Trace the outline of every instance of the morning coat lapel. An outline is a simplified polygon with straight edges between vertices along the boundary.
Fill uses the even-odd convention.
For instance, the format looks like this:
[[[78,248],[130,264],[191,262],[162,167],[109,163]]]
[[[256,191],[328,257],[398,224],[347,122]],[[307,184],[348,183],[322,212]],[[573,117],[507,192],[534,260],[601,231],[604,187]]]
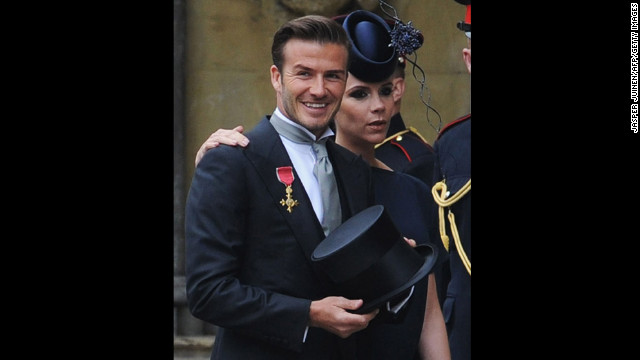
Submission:
[[[327,141],[327,149],[335,172],[339,190],[342,207],[342,220],[344,221],[372,204],[372,195],[370,176],[370,166],[359,156],[332,141]]]
[[[294,167],[278,134],[270,123],[267,116],[252,130],[251,144],[245,149],[245,154],[255,167],[271,196],[273,203],[278,209],[282,216],[288,223],[296,239],[303,249],[306,256],[310,260],[312,252],[320,241],[324,238],[324,234],[303,185],[294,169],[294,180],[292,184],[292,198],[298,201],[298,205],[294,206],[291,213],[287,212],[287,207],[280,204],[281,199],[286,199],[285,185],[279,181],[276,170],[278,167],[289,166]]]

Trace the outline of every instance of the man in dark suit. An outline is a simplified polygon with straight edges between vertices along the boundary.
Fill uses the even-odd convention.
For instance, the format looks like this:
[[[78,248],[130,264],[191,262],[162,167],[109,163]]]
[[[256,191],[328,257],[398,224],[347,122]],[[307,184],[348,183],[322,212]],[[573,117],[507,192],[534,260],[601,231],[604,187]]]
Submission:
[[[328,125],[339,108],[346,83],[350,44],[344,29],[333,20],[318,16],[305,16],[286,23],[273,35],[271,79],[277,98],[277,108],[271,116],[265,116],[255,128],[246,134],[251,143],[249,147],[218,147],[207,152],[197,166],[186,203],[186,277],[189,308],[195,317],[219,326],[211,358],[228,360],[241,359],[353,359],[355,345],[350,335],[365,328],[379,310],[363,315],[350,313],[362,305],[362,300],[331,296],[327,280],[311,263],[311,252],[328,232],[319,185],[312,171],[316,155],[311,144],[292,141],[283,130],[294,131],[316,142],[334,135]],[[357,156],[329,140],[326,147],[335,177],[341,222],[372,204],[369,165]]]

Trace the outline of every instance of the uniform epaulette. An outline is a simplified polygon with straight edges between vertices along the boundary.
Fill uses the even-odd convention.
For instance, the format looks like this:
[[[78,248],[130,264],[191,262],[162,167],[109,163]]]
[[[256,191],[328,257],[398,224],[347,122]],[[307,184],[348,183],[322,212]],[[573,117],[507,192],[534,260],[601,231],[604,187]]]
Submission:
[[[409,126],[407,129],[403,130],[392,135],[383,140],[381,143],[375,145],[376,149],[386,143],[392,140],[394,140],[398,141],[402,140],[401,136],[407,133],[411,132],[418,136],[425,144],[429,145],[429,144],[423,136],[418,132],[416,128]]]
[[[471,118],[471,113],[468,114],[463,116],[449,123],[443,128],[441,130],[438,134],[436,138],[436,140],[441,137],[442,134],[447,130],[462,122]]]
[[[429,144],[427,140],[419,133],[417,129],[412,126],[409,126],[408,129],[419,137],[425,144]]]

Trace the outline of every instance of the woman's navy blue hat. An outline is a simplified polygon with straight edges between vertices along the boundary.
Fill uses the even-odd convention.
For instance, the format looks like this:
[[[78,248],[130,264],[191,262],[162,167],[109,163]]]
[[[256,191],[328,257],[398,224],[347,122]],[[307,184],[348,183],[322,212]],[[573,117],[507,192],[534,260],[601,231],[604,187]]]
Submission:
[[[351,62],[349,66],[349,72],[359,79],[366,82],[379,82],[389,77],[394,72],[397,63],[398,55],[394,46],[390,46],[392,39],[390,33],[391,29],[385,20],[373,13],[365,10],[358,10],[349,14],[335,17],[333,19],[342,25],[345,30],[352,44],[350,58],[351,56]]]

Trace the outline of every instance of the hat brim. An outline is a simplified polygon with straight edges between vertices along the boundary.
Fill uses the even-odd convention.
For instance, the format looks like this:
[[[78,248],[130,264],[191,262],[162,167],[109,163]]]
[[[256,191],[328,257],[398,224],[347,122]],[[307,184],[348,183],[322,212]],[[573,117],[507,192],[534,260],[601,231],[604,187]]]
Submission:
[[[358,314],[366,314],[380,307],[393,298],[402,293],[421,280],[431,272],[436,262],[436,254],[434,248],[430,245],[420,245],[417,249],[425,259],[423,264],[419,270],[406,283],[392,291],[389,292],[372,300],[365,301],[365,303],[359,308],[350,312]]]

